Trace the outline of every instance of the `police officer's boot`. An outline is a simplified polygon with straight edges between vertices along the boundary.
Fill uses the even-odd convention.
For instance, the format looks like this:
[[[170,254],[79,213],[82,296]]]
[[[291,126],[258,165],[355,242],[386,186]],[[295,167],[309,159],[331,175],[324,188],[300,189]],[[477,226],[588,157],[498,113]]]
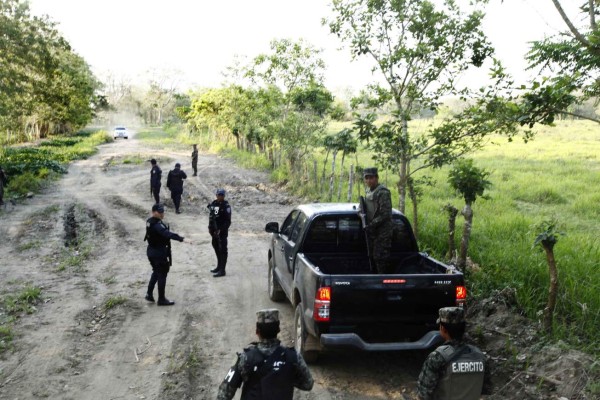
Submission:
[[[221,256],[218,270],[217,271],[213,276],[214,277],[221,277],[226,275],[225,269],[228,255],[226,254],[225,254]]]
[[[165,285],[161,285],[160,281],[158,285],[158,290],[159,298],[157,302],[157,305],[162,306],[168,306],[173,305],[176,303],[175,302],[168,300],[165,296]]]
[[[216,273],[220,270],[221,264],[221,258],[218,254],[217,256],[218,262],[216,267],[210,270],[211,273]]]

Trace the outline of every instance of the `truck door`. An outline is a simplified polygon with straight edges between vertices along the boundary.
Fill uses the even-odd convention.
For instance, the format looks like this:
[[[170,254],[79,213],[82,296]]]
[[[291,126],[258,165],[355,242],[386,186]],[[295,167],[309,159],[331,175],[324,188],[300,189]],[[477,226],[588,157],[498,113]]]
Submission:
[[[286,254],[289,250],[289,245],[290,237],[293,231],[294,225],[300,213],[300,210],[293,210],[284,221],[281,227],[280,232],[276,237],[274,248],[274,254],[276,270],[275,273],[284,279],[278,279],[282,285],[289,286],[289,279],[284,275],[288,275],[287,258]]]

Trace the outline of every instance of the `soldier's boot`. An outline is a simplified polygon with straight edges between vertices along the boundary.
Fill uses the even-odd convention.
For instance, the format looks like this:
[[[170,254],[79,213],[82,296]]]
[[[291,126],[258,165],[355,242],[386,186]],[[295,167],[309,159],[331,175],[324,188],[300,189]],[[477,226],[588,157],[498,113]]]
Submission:
[[[217,272],[212,276],[215,277],[221,277],[226,275],[226,274],[225,270],[228,256],[227,254],[223,254],[221,257],[219,266]]]

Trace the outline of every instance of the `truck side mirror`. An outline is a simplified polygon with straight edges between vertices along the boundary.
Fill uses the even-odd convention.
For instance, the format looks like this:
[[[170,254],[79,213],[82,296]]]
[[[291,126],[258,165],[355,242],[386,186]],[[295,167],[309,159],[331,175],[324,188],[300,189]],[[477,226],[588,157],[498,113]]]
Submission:
[[[279,226],[278,222],[270,222],[266,224],[265,231],[271,233],[279,233]]]

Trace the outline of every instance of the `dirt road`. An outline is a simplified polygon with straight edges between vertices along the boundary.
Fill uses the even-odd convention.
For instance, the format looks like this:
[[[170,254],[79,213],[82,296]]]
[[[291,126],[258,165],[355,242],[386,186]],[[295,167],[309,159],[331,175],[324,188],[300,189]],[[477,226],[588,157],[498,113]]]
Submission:
[[[263,228],[267,221],[282,221],[296,201],[269,183],[266,174],[238,168],[228,160],[205,154],[199,156],[199,177],[191,177],[190,152],[174,152],[147,148],[134,137],[101,146],[97,155],[71,165],[67,175],[46,192],[0,214],[0,261],[5,291],[31,284],[42,288],[42,302],[35,313],[21,318],[15,326],[14,348],[0,360],[0,399],[214,399],[219,384],[235,357],[235,353],[254,340],[255,311],[262,308],[279,307],[283,321],[281,340],[291,347],[293,311],[288,303],[271,303],[266,292],[266,253],[268,237]],[[316,385],[311,393],[296,392],[296,399],[392,399],[411,398],[425,353],[379,354],[351,353],[327,355],[312,369]],[[150,164],[123,163],[130,156],[157,158],[163,170],[163,185],[168,171],[178,160],[188,174],[182,206],[183,214],[176,215],[168,199],[165,220],[174,231],[192,240],[193,244],[173,242],[174,261],[167,283],[167,297],[177,303],[172,307],[158,307],[143,299],[150,272],[143,239],[148,211],[152,203],[148,187]],[[209,272],[216,260],[207,231],[207,205],[217,187],[224,187],[233,209],[233,221],[229,238],[229,260],[226,277],[215,279]],[[65,246],[65,241],[78,241],[77,253]],[[163,186],[162,199],[169,193]]]

